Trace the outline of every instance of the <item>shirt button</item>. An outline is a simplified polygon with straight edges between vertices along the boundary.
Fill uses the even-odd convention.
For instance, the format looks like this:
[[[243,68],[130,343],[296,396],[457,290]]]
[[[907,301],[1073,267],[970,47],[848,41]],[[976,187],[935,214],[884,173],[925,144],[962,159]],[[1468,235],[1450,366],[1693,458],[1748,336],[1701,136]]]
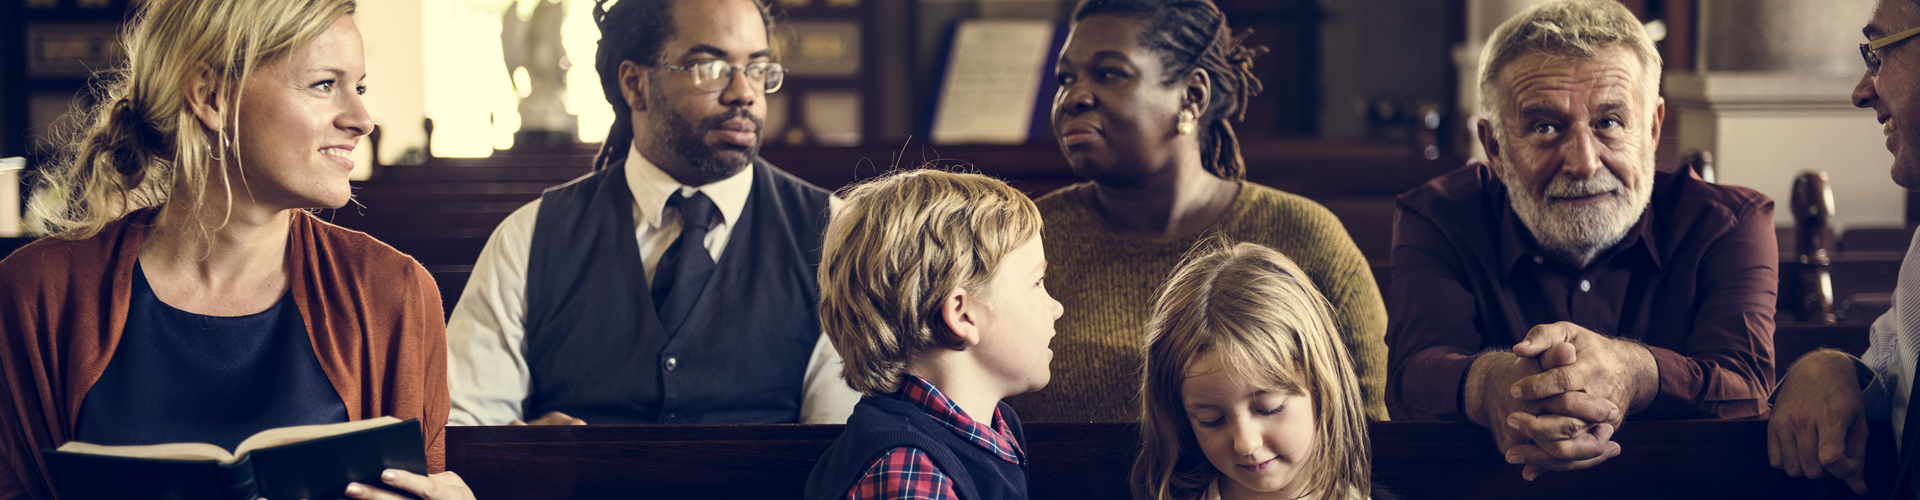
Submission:
[[[673,357],[668,357],[665,361],[664,367],[668,371],[674,371],[677,367],[677,358]],[[1583,286],[1584,289],[1584,283]]]
[[[1544,257],[1535,255],[1532,260],[1536,264],[1544,264]]]
[[[1591,285],[1588,280],[1582,280],[1579,285],[1582,292],[1590,291]]]

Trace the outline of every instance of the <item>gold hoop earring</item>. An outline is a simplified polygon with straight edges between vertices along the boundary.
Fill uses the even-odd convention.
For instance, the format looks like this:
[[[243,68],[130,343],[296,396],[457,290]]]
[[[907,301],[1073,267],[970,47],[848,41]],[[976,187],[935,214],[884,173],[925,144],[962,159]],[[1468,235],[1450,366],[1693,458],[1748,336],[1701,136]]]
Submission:
[[[1176,129],[1179,135],[1184,136],[1193,134],[1196,127],[1197,118],[1194,112],[1190,110],[1182,110],[1177,116],[1177,125]]]

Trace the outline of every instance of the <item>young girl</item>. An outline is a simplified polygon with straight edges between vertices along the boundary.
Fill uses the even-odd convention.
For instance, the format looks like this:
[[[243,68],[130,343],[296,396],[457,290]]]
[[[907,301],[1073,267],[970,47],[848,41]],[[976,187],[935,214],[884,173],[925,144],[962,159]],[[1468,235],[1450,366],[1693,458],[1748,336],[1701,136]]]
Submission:
[[[1143,448],[1130,478],[1136,498],[1157,500],[1344,499],[1386,498],[1384,490],[1371,486],[1368,435],[1357,378],[1330,315],[1329,306],[1299,267],[1280,253],[1260,245],[1243,243],[1235,245],[1217,244],[1190,257],[1166,283],[1148,328],[1148,350],[1144,383]]]

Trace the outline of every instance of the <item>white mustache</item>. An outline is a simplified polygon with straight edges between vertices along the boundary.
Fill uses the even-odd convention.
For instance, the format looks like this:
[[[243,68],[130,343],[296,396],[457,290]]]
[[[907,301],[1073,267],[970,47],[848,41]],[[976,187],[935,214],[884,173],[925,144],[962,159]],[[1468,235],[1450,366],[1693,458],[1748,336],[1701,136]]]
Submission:
[[[1587,178],[1581,179],[1565,174],[1557,175],[1546,189],[1546,194],[1551,198],[1574,198],[1624,190],[1624,184],[1618,177],[1609,172],[1603,172]]]

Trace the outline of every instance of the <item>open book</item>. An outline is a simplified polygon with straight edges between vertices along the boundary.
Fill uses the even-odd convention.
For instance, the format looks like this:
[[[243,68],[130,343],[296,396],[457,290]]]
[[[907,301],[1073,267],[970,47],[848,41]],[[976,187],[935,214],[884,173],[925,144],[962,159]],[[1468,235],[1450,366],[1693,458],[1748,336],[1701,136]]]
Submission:
[[[276,500],[345,498],[344,489],[349,482],[378,485],[381,472],[392,467],[424,475],[427,471],[421,429],[418,419],[402,421],[389,416],[373,419],[333,424],[277,428],[263,431],[245,439],[231,454],[219,446],[202,443],[180,443],[138,446],[104,446],[74,441],[42,452],[50,470],[55,491],[61,498],[126,498],[149,499],[196,498],[249,500],[262,497]]]

